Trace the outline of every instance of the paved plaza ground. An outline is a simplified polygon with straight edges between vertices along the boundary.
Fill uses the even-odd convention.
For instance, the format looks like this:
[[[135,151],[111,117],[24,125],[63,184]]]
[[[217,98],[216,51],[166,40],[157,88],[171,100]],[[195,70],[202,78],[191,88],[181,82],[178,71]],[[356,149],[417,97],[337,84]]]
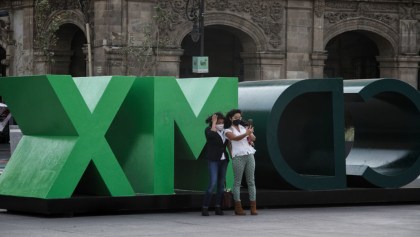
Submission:
[[[201,237],[212,236],[222,237],[227,236],[255,237],[259,236],[322,237],[333,237],[359,236],[378,237],[388,236],[393,237],[420,236],[420,205],[390,205],[386,206],[364,206],[292,208],[270,209],[259,210],[260,216],[234,216],[232,211],[227,211],[226,216],[218,216],[202,217],[199,212],[153,213],[144,213],[92,216],[60,217],[47,217],[15,214],[0,210],[0,237],[52,237],[111,236],[115,237],[136,236],[168,237],[177,236],[197,236]]]

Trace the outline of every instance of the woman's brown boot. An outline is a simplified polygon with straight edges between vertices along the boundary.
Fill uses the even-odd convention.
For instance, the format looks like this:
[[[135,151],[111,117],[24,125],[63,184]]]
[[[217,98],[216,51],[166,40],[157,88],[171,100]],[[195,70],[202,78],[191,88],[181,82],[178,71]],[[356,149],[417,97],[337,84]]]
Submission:
[[[245,211],[242,208],[241,201],[235,201],[235,204],[234,209],[235,215],[246,215]]]
[[[258,215],[256,207],[256,201],[250,201],[250,205],[251,215]]]

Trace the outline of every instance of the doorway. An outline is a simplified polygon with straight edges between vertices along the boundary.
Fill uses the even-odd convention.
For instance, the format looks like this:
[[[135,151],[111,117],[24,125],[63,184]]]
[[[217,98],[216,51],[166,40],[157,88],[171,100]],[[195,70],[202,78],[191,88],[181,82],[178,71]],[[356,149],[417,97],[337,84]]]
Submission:
[[[237,77],[239,81],[244,81],[244,64],[240,53],[244,51],[242,44],[241,39],[227,27],[215,26],[208,26],[205,29],[204,56],[209,56],[209,73],[201,74],[192,73],[192,56],[200,56],[200,42],[194,43],[189,35],[187,35],[182,42],[181,46],[184,50],[183,56],[181,56],[180,71],[180,78],[202,77]]]
[[[379,51],[376,43],[364,34],[363,31],[351,31],[340,34],[329,41],[326,47],[326,51],[328,51],[328,59],[326,60],[326,64],[324,68],[324,77],[329,78],[335,78],[340,77],[344,79],[355,79],[378,78],[380,77],[379,63],[377,62],[376,57],[379,56]]]
[[[86,37],[84,33],[80,28],[73,24],[63,24],[56,33],[58,39],[57,44],[54,48],[54,63],[51,64],[51,74],[63,74],[70,75],[74,77],[82,77],[86,76],[86,56],[83,50],[84,46],[87,42]]]

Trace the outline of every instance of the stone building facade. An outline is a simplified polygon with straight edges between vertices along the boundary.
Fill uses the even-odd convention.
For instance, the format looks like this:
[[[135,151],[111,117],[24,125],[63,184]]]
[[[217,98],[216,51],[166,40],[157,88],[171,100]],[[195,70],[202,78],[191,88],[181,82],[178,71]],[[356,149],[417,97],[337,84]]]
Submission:
[[[243,80],[256,80],[341,77],[345,79],[352,79],[380,77],[400,79],[417,88],[420,44],[420,0],[211,0],[205,0],[204,24],[205,28],[204,41],[205,47],[204,54],[209,56],[210,61],[209,76],[236,76]],[[52,60],[47,59],[44,50],[35,47],[37,34],[48,32],[36,27],[37,3],[41,0],[0,1],[0,9],[8,12],[9,16],[0,17],[0,46],[1,74],[5,76],[53,73],[86,76],[90,64],[94,75],[120,75],[137,74],[170,75],[180,77],[193,77],[198,75],[191,73],[191,57],[198,54],[198,44],[192,41],[190,35],[193,25],[186,17],[187,0],[49,0],[49,15],[42,24],[46,30],[51,23],[59,25],[55,33],[58,42],[49,48]],[[88,28],[92,51],[87,50]],[[91,64],[87,59],[90,51],[92,58]],[[152,55],[140,56],[146,52]]]

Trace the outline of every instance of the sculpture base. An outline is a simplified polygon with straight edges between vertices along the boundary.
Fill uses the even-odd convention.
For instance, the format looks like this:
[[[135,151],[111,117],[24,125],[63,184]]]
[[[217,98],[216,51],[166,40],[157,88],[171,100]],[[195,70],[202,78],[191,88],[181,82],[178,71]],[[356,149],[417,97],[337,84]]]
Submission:
[[[175,195],[140,195],[129,197],[83,196],[74,197],[66,199],[46,199],[4,196],[0,195],[0,208],[15,212],[20,212],[33,214],[52,215],[96,214],[115,214],[119,212],[144,212],[167,211],[176,211],[199,210],[202,204],[203,192],[185,191],[178,190]],[[409,204],[420,203],[420,188],[380,189],[373,189],[356,188],[352,189],[317,191],[285,190],[258,190],[257,197],[257,203],[259,208],[268,208],[298,206],[308,206],[321,205],[325,206],[342,205],[364,205],[387,204]],[[249,206],[248,194],[244,192],[240,195],[244,206]]]

